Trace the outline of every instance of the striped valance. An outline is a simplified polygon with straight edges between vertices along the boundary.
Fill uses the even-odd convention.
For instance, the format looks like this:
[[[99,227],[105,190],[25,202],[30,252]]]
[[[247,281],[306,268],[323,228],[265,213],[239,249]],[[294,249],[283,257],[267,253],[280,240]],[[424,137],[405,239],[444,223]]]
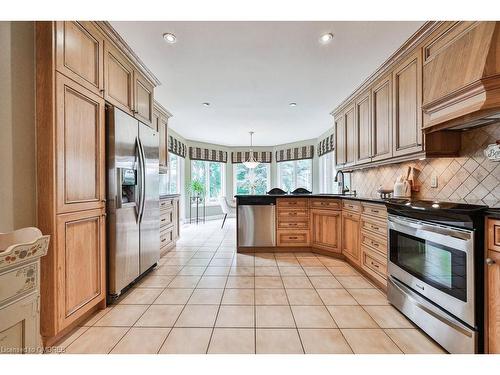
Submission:
[[[184,158],[186,157],[187,149],[187,145],[182,142],[173,137],[173,136],[169,135],[168,140],[168,151],[174,154]]]
[[[309,145],[311,146],[306,146],[287,149],[276,151],[276,161],[279,162],[306,159],[310,159],[314,157],[314,145]]]
[[[214,150],[203,148],[193,147],[189,147],[189,155],[191,160],[198,160],[211,161],[227,163],[228,155],[227,151]]]
[[[334,149],[334,135],[332,134],[318,143],[317,149],[318,153],[318,157],[328,153],[333,151]]]
[[[259,152],[254,151],[253,154],[254,159],[260,163],[271,163],[272,161],[272,152],[263,151]],[[233,164],[234,163],[242,163],[248,160],[250,156],[250,152],[249,151],[243,152],[244,151],[240,152],[232,152],[231,159]]]

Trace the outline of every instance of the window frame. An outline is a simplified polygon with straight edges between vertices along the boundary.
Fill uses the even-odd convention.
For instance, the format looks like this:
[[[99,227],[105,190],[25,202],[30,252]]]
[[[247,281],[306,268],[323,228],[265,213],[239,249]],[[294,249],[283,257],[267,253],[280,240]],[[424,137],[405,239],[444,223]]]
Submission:
[[[203,160],[191,160],[190,181],[193,181],[193,162],[199,162],[203,163],[204,167],[204,171],[205,179],[204,183],[205,189],[205,202],[206,206],[211,206],[220,205],[218,200],[219,196],[225,196],[226,190],[226,179],[225,172],[226,174],[225,164],[227,163],[213,161]],[[209,197],[210,178],[209,167],[210,163],[220,164],[221,170],[220,177],[221,175],[221,190],[218,197]]]
[[[319,190],[320,193],[333,193],[333,186],[334,188],[333,182],[335,173],[336,173],[334,161],[334,152],[329,152],[319,157]]]
[[[183,165],[183,158],[178,155],[174,154],[175,153],[167,152],[169,153],[168,158],[169,156],[169,165],[167,169],[167,178],[168,190],[169,194],[181,194],[182,189],[181,188],[182,179],[181,174],[183,170],[182,163]],[[171,161],[174,156],[177,160],[176,177],[176,186],[177,188],[175,192],[170,191],[170,183],[172,178]]]
[[[292,181],[293,187],[292,185],[291,191],[297,189],[297,180],[298,162],[305,160],[309,161],[310,165],[310,186],[305,188],[311,191],[313,190],[313,185],[314,181],[313,176],[313,159],[311,158],[309,159],[304,159],[292,160],[277,162],[277,181],[279,188],[285,190],[282,183],[281,176],[281,171],[283,163],[293,163],[293,170]]]
[[[270,190],[271,182],[271,164],[269,163],[260,163],[259,166],[262,164],[266,167],[266,192]],[[245,165],[242,163],[233,163],[233,171],[232,169],[233,175],[233,194],[235,195],[239,194],[237,192],[237,175],[236,170],[239,165]],[[247,170],[249,170],[250,171],[251,170],[247,168]],[[246,194],[242,194],[240,195],[244,195]]]

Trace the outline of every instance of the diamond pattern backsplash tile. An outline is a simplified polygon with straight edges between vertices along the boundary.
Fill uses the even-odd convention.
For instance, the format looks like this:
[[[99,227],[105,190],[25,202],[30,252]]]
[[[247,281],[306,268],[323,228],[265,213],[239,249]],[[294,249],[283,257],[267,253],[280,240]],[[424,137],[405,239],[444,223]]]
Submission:
[[[381,186],[388,189],[392,189],[397,177],[406,174],[408,166],[415,168],[414,182],[420,191],[412,193],[414,198],[448,201],[464,202],[474,204],[483,204],[500,209],[500,162],[494,162],[487,159],[483,152],[486,147],[500,139],[500,123],[465,131],[462,135],[462,146],[459,157],[419,160],[359,170],[352,173],[352,189],[355,189],[360,196],[378,197],[377,189]],[[438,187],[431,187],[431,180],[433,176],[437,177]]]

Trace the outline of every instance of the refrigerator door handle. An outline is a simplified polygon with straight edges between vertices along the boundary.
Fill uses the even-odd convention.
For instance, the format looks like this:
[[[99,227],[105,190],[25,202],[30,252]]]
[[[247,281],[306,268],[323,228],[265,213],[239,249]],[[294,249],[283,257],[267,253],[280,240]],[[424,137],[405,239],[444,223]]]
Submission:
[[[139,137],[137,138],[138,146],[139,162],[140,170],[140,192],[139,194],[140,198],[138,218],[138,222],[141,222],[143,217],[145,201],[145,157],[142,144]]]

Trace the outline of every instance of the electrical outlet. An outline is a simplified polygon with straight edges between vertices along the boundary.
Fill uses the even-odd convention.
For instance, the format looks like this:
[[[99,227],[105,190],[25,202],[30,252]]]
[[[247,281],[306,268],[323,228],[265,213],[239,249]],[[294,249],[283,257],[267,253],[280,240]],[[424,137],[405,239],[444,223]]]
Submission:
[[[438,186],[438,179],[437,174],[436,176],[435,174],[431,176],[431,188],[437,188]]]

